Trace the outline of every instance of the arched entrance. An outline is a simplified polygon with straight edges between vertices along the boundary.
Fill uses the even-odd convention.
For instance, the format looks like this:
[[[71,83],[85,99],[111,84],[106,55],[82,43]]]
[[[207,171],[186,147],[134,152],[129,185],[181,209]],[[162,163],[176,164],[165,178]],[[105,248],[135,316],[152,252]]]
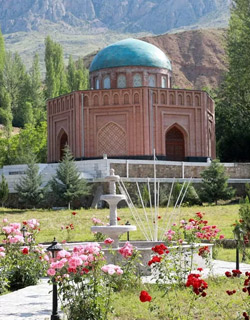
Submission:
[[[65,147],[68,143],[68,137],[66,133],[64,132],[63,132],[60,139],[60,160],[62,160],[64,153],[64,149]]]
[[[181,161],[185,160],[185,145],[184,136],[182,132],[176,127],[171,128],[166,134],[166,156],[167,160],[174,161]]]

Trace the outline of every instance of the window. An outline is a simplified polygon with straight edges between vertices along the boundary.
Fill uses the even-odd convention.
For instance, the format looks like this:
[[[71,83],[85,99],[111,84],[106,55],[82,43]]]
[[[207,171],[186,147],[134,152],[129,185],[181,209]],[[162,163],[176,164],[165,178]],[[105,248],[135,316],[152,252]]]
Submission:
[[[167,78],[166,77],[162,77],[162,82],[161,80],[162,84],[162,86],[161,84],[162,88],[167,88]]]
[[[156,85],[155,76],[154,75],[150,75],[149,78],[149,86],[151,87],[155,87]]]
[[[133,77],[133,87],[138,87],[142,86],[142,79],[140,74],[135,74]]]
[[[98,89],[96,90],[100,89],[100,82],[98,78],[96,78],[95,81],[95,89]]]
[[[119,75],[118,78],[117,83],[117,87],[120,88],[126,88],[126,76],[124,75]]]
[[[110,89],[111,85],[110,84],[110,77],[109,76],[105,76],[103,84],[103,88],[106,89]]]

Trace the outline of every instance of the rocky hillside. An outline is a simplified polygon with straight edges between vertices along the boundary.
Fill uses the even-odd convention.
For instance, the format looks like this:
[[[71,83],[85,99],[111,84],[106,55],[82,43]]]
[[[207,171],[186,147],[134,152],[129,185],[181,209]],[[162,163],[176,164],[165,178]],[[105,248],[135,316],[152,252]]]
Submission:
[[[227,69],[226,65],[224,48],[225,44],[225,29],[208,29],[206,30],[197,30],[181,32],[173,34],[168,34],[143,38],[141,39],[153,44],[162,49],[172,61],[174,80],[174,85],[181,88],[192,88],[201,89],[205,87],[213,88],[217,88],[222,78],[223,74]],[[87,67],[89,66],[93,58],[97,52],[96,52],[85,57],[85,62]]]
[[[39,30],[39,27],[47,22],[60,24],[62,29],[66,28],[82,27],[93,30],[114,30],[122,32],[147,32],[158,34],[166,32],[173,29],[189,27],[214,26],[225,26],[228,20],[229,12],[229,8],[231,0],[7,0],[0,0],[0,23],[3,33],[10,33],[24,31]]]

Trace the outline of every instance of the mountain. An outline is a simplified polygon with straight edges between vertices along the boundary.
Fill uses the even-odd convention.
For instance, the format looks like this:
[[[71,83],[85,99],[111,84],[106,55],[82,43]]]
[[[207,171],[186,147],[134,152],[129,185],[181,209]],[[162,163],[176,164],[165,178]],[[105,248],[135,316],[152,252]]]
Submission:
[[[212,88],[217,88],[221,81],[224,73],[227,69],[227,65],[225,57],[225,43],[226,29],[205,29],[201,30],[193,30],[156,36],[147,36],[140,39],[155,45],[164,51],[170,59],[172,63],[174,79],[174,87],[187,88],[201,89],[205,87]],[[92,60],[98,51],[97,51],[84,57],[86,67],[89,67]]]
[[[60,24],[62,28],[67,28],[82,27],[93,30],[113,30],[121,32],[128,32],[132,33],[145,32],[156,34],[164,33],[173,29],[202,26],[209,27],[226,26],[228,19],[231,0],[7,0],[0,0],[0,24],[3,33],[35,31],[47,22]]]
[[[226,69],[223,46],[224,36],[224,30],[204,29],[200,31],[195,29],[222,26],[227,25],[231,0],[7,0],[0,0],[0,25],[5,38],[6,49],[20,54],[29,69],[34,53],[39,53],[43,73],[45,69],[44,62],[44,39],[49,35],[63,46],[66,61],[71,53],[74,59],[91,54],[86,59],[94,56],[90,53],[95,52],[112,43],[128,37],[141,38],[158,46],[169,56],[173,63],[175,78],[175,85],[181,87],[194,88],[201,88],[205,86],[216,87],[220,81],[222,74]],[[154,35],[168,32],[176,32],[160,35],[155,37]]]

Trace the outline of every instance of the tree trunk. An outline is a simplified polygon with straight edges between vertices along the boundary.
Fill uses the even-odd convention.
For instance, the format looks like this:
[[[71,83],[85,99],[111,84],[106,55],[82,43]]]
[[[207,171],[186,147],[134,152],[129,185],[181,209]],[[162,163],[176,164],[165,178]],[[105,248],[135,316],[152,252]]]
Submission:
[[[71,209],[70,202],[68,202],[68,210],[70,210]]]

